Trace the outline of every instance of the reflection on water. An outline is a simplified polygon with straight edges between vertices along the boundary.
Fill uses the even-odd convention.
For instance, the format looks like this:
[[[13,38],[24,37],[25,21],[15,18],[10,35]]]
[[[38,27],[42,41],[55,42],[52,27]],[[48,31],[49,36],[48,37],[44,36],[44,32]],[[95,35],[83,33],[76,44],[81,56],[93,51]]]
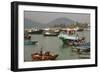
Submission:
[[[79,54],[72,51],[73,46],[71,46],[63,45],[62,41],[56,36],[53,36],[49,37],[51,36],[46,36],[46,37],[41,34],[32,34],[32,36],[31,40],[34,41],[38,41],[39,44],[31,45],[24,45],[24,61],[32,61],[32,59],[31,54],[36,52],[40,52],[40,48],[43,47],[43,51],[49,51],[55,54],[59,54],[59,57],[58,55],[57,60],[61,60],[76,59],[80,59]],[[79,36],[81,37],[82,36],[86,37],[85,41],[88,42],[90,42],[90,32],[89,31],[85,31],[83,32],[78,32]]]

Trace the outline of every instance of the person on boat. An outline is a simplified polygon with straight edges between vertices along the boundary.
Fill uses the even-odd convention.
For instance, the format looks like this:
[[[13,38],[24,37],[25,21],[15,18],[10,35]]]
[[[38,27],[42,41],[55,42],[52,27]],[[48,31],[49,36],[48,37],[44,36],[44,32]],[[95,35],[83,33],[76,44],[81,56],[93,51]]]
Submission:
[[[49,50],[48,52],[45,52],[46,57],[47,56],[51,55],[50,54]]]

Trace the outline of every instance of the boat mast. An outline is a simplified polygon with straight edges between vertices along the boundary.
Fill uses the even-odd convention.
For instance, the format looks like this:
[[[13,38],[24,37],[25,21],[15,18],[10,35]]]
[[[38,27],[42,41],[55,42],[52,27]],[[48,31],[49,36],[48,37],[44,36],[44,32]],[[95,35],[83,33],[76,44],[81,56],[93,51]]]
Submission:
[[[43,51],[43,47],[41,47],[40,52],[41,57],[43,53],[42,49]]]

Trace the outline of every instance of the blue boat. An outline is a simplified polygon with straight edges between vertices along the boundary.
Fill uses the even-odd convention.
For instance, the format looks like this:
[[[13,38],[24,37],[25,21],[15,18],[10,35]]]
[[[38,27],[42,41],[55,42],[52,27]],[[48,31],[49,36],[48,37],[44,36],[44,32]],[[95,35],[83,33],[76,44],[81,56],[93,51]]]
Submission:
[[[25,40],[24,43],[24,45],[34,45],[39,42],[37,41]]]
[[[90,50],[90,42],[86,42],[88,43],[85,43],[79,46],[77,46],[74,48],[81,50],[79,51],[89,52]]]

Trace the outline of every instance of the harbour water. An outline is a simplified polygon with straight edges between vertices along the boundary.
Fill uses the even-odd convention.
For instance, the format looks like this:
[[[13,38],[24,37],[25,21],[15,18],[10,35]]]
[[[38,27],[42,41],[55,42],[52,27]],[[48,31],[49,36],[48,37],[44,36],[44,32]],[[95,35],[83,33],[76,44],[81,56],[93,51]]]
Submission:
[[[63,45],[63,43],[61,39],[60,39],[56,36],[45,36],[42,34],[32,34],[31,36],[31,40],[34,41],[38,41],[38,44],[34,45],[24,45],[24,61],[32,61],[31,53],[32,54],[33,53],[40,52],[40,48],[42,47],[44,52],[45,51],[50,51],[52,53],[60,55],[59,56],[58,55],[57,60],[63,60],[78,59],[82,59],[80,58],[78,53],[72,52],[72,50],[73,46],[71,46]],[[85,41],[88,42],[90,42],[90,31],[84,31],[80,32],[77,32],[78,35],[79,33],[79,37],[85,37]]]

